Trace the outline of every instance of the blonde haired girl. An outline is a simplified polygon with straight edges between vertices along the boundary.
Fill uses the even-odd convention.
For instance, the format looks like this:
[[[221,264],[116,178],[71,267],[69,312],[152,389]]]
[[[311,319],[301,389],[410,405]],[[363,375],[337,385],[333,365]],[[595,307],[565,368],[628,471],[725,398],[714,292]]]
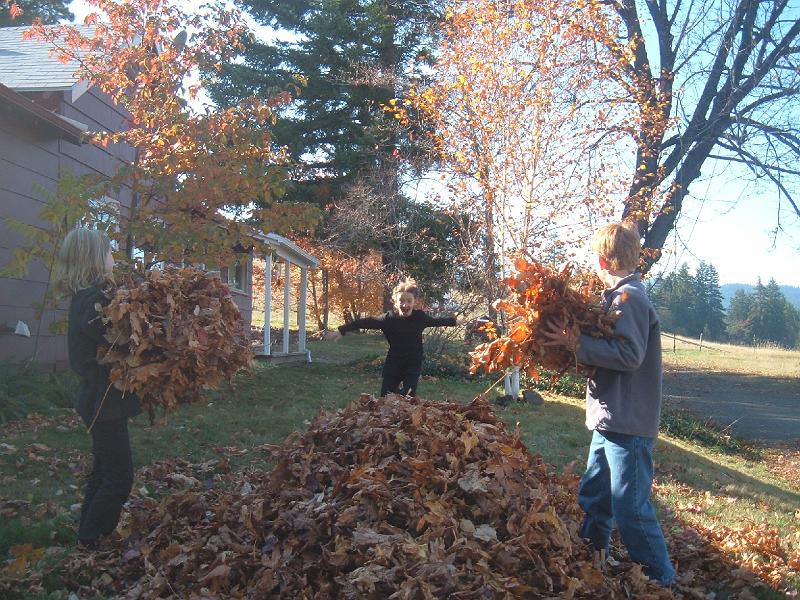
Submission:
[[[65,238],[60,249],[59,264],[63,285],[73,294],[95,285],[100,285],[111,277],[114,264],[110,240],[102,231],[80,227],[71,231]]]
[[[111,534],[118,523],[122,507],[130,492],[133,481],[133,467],[127,419],[141,412],[138,400],[131,394],[124,394],[110,385],[109,368],[97,362],[98,346],[105,343],[105,328],[95,305],[105,305],[110,301],[101,288],[111,278],[114,261],[108,237],[100,231],[79,227],[69,233],[62,244],[59,255],[59,267],[63,286],[72,293],[69,310],[67,339],[70,367],[80,376],[80,385],[74,400],[75,409],[89,428],[92,437],[93,469],[87,481],[78,530],[78,543],[89,550],[97,549],[100,536]]]

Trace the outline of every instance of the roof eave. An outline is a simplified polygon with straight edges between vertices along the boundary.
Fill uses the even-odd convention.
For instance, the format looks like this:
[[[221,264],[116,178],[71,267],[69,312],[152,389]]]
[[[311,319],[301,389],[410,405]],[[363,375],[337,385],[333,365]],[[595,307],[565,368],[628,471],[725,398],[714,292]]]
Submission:
[[[42,122],[46,125],[57,130],[64,138],[73,143],[78,144],[82,143],[83,139],[83,131],[75,125],[65,120],[58,115],[37,104],[33,101],[22,94],[0,83],[0,101],[4,101],[13,107]]]

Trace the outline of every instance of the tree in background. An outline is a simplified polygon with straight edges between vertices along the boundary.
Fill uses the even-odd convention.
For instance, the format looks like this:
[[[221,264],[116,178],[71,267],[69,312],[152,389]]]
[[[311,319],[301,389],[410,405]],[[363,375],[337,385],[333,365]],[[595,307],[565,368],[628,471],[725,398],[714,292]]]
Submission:
[[[657,308],[661,319],[663,329],[673,333],[695,337],[702,335],[709,340],[724,340],[725,332],[724,312],[717,270],[710,264],[701,261],[693,276],[686,263],[682,264],[678,271],[666,275],[654,285],[651,291],[653,301]]]
[[[702,332],[705,337],[712,340],[720,340],[724,338],[725,332],[725,314],[722,295],[719,282],[719,276],[713,265],[701,261],[697,268],[694,276],[697,299],[696,312],[701,315],[702,327]]]
[[[418,118],[430,133],[453,211],[467,214],[475,227],[468,252],[473,261],[474,270],[482,275],[487,309],[501,293],[499,282],[512,254],[522,252],[540,261],[551,254],[555,243],[573,245],[594,219],[607,216],[614,191],[600,149],[614,155],[619,136],[598,131],[598,122],[617,119],[612,109],[586,101],[601,94],[583,42],[568,33],[571,12],[562,10],[564,2],[468,0],[453,3],[448,11],[431,81],[413,86],[405,102],[396,106],[395,114],[402,123],[414,123]]]
[[[275,142],[287,147],[295,166],[287,194],[295,200],[317,202],[322,206],[342,197],[343,187],[377,167],[396,171],[398,154],[408,159],[416,147],[414,141],[397,126],[392,116],[383,110],[409,77],[419,76],[431,48],[438,16],[436,1],[399,3],[389,0],[358,1],[354,0],[246,0],[241,3],[259,23],[277,29],[276,41],[264,42],[249,38],[244,41],[243,60],[225,64],[210,86],[212,97],[221,105],[233,105],[252,95],[264,98],[290,85],[299,86],[294,99],[274,129]]]
[[[699,295],[696,286],[696,281],[689,269],[688,265],[684,262],[678,270],[665,276],[655,284],[651,293],[653,302],[657,309],[661,319],[663,329],[673,333],[697,337],[702,331],[702,327],[698,327],[698,323],[701,319],[696,313]]]
[[[308,295],[307,313],[321,331],[330,328],[331,314],[339,322],[344,322],[346,316],[355,317],[380,313],[382,306],[382,294],[385,281],[380,267],[382,258],[375,252],[364,256],[354,257],[334,252],[312,240],[297,241],[302,247],[320,260],[320,268],[308,271]],[[253,263],[253,322],[260,322],[260,315],[264,314],[265,261],[256,259]],[[283,302],[284,271],[281,263],[275,262],[272,278],[271,308],[273,316],[283,313]],[[297,306],[297,299],[300,295],[300,280],[299,269],[293,268],[291,276],[291,289],[292,307]]]
[[[20,26],[32,24],[35,19],[40,19],[43,23],[54,24],[60,21],[71,21],[73,16],[69,9],[70,0],[3,0],[0,4],[0,27],[9,26]]]
[[[749,294],[742,290],[737,290],[732,300],[727,319],[727,325],[732,341],[743,344],[762,343],[771,343],[791,348],[796,347],[800,338],[800,312],[787,301],[774,279],[771,279],[765,287],[759,279],[753,293]]]
[[[800,83],[800,26],[795,7],[784,0],[735,0],[727,3],[621,0],[614,2],[580,0],[556,2],[461,0],[454,3],[447,26],[458,32],[446,37],[435,69],[446,86],[421,97],[423,113],[429,108],[447,154],[470,182],[464,189],[486,207],[499,206],[497,186],[507,181],[506,169],[485,169],[500,160],[525,165],[525,156],[536,156],[528,171],[551,176],[542,189],[551,189],[551,203],[563,200],[574,210],[581,202],[576,196],[556,193],[570,187],[564,182],[581,181],[599,203],[612,201],[617,214],[636,223],[643,240],[642,272],[647,272],[656,260],[704,166],[713,160],[733,164],[757,180],[769,181],[800,217],[793,194],[800,171],[793,167],[800,155],[800,126],[797,119]],[[501,218],[496,210],[484,211],[488,265],[503,251],[488,224]],[[525,130],[533,132],[528,141],[506,144],[503,135],[510,139]],[[573,149],[558,168],[562,144]],[[453,136],[447,131],[467,122],[463,133]],[[516,207],[517,220],[525,222],[525,212]],[[505,126],[492,127],[493,122],[503,120]],[[517,86],[527,80],[535,85]],[[551,145],[536,145],[552,139]]]
[[[361,178],[347,187],[342,199],[331,210],[326,220],[324,245],[341,254],[357,257],[377,252],[382,256],[382,276],[391,283],[385,287],[391,288],[395,279],[402,275],[409,275],[415,278],[430,300],[442,300],[454,284],[460,263],[460,226],[448,212],[436,209],[429,205],[411,200],[400,192],[393,198],[388,197],[388,191],[379,194],[380,183],[373,182],[365,183]],[[383,189],[391,190],[394,186],[387,184]]]
[[[629,162],[629,186],[624,202],[623,216],[637,222],[644,241],[643,271],[656,262],[689,194],[690,185],[701,177],[701,170],[711,159],[739,165],[742,171],[771,182],[778,193],[789,202],[795,214],[800,215],[793,193],[799,172],[794,166],[800,156],[800,122],[795,118],[800,105],[800,68],[800,23],[796,6],[786,0],[702,2],[620,0],[616,2],[585,1],[576,13],[573,30],[599,49],[595,62],[598,76],[617,86],[617,93],[607,97],[609,102],[628,107],[631,112],[623,127],[635,145],[635,160]]]
[[[751,333],[750,315],[753,305],[753,297],[740,288],[735,292],[730,304],[726,317],[726,329],[728,333],[728,337],[731,342],[742,344],[749,344],[753,342],[753,337]]]
[[[438,1],[414,2],[335,0],[311,1],[248,0],[242,3],[258,22],[276,29],[276,41],[244,40],[243,61],[227,62],[210,84],[211,96],[222,105],[232,105],[249,95],[268,96],[274,89],[296,86],[295,100],[283,110],[274,129],[275,143],[286,146],[291,165],[286,198],[313,203],[323,209],[326,217],[319,238],[330,242],[330,252],[366,256],[377,250],[383,258],[382,270],[385,278],[416,270],[421,253],[410,263],[407,248],[418,245],[408,229],[408,213],[425,210],[412,207],[403,190],[408,180],[416,177],[425,164],[424,139],[411,129],[402,127],[385,109],[413,77],[421,77],[432,46],[439,17]],[[385,206],[387,210],[371,210],[377,203]],[[367,218],[366,222],[350,219],[355,215]],[[357,240],[356,244],[342,244],[342,240]],[[419,244],[429,243],[422,234]]]

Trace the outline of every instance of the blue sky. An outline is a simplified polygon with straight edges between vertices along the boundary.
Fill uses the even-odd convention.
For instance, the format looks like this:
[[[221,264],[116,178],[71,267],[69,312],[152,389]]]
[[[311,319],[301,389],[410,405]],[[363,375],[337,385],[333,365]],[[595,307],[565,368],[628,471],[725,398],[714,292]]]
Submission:
[[[765,284],[772,277],[781,285],[800,286],[800,220],[785,198],[780,203],[774,188],[753,189],[742,180],[727,181],[721,177],[712,177],[705,181],[695,182],[690,190],[694,197],[686,203],[678,221],[677,240],[674,235],[664,249],[669,251],[658,264],[660,268],[670,270],[684,262],[693,267],[701,260],[714,265],[720,276],[720,283],[742,283],[755,284],[759,276]],[[782,230],[774,234],[780,218]]]
[[[672,236],[665,246],[665,254],[655,269],[669,271],[686,261],[693,269],[701,260],[714,265],[720,276],[720,283],[755,283],[759,277],[765,283],[772,277],[781,285],[800,286],[800,219],[784,198],[780,204],[775,190],[769,187],[753,188],[735,174],[716,175],[717,165],[709,164],[704,168],[705,180],[695,182],[690,190],[693,197],[686,201],[676,229],[678,236]],[[74,0],[69,7],[80,21],[89,12],[83,0]],[[780,218],[782,229],[776,236],[774,232]]]

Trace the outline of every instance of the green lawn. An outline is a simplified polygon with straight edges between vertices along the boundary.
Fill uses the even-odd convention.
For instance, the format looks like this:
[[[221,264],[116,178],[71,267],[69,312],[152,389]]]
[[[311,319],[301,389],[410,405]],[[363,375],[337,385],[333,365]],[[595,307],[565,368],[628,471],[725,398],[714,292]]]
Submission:
[[[259,363],[253,373],[239,377],[234,388],[208,394],[207,401],[185,408],[152,426],[143,414],[132,421],[131,428],[135,468],[176,457],[198,464],[208,461],[225,461],[233,469],[270,467],[263,444],[280,444],[288,434],[303,429],[320,410],[334,410],[358,398],[360,393],[377,393],[381,375],[372,369],[359,369],[354,364],[384,355],[386,347],[384,340],[376,335],[351,335],[338,342],[311,342],[314,363],[275,367]],[[89,464],[90,438],[70,409],[53,409],[43,416],[10,424],[0,431],[0,557],[8,558],[10,547],[23,544],[51,548],[49,559],[55,563],[70,552],[77,520],[74,505],[79,504],[83,475]],[[787,532],[796,527],[800,501],[797,484],[775,475],[753,454],[738,454],[662,435],[656,454],[658,474],[657,501],[663,514],[709,526],[737,527],[745,521],[765,521]],[[518,403],[497,411],[512,430],[518,423],[522,438],[532,453],[538,453],[558,471],[567,467],[581,473],[590,437],[583,424],[582,401],[545,393],[546,404],[535,406]],[[418,392],[428,399],[467,401],[486,390],[493,380],[477,380],[423,379]],[[67,597],[56,576],[50,576],[45,584],[53,599]],[[762,598],[783,596],[761,593]]]

